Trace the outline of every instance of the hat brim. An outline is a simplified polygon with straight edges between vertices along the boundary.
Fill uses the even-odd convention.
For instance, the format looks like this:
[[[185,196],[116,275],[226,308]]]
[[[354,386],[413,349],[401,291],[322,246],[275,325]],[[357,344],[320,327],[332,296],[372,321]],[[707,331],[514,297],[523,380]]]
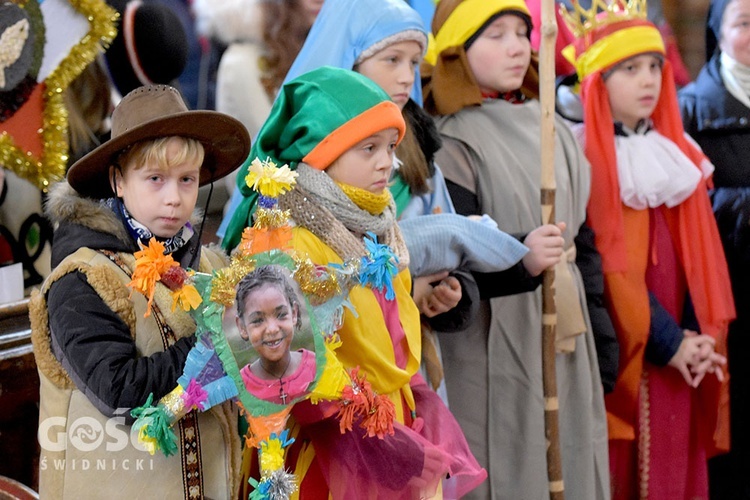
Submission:
[[[99,146],[77,161],[69,170],[67,174],[68,183],[83,196],[97,199],[114,197],[109,178],[109,169],[119,153],[129,146],[140,141],[176,136],[194,139],[203,144],[205,155],[201,170],[199,185],[203,186],[220,179],[240,166],[249,155],[251,141],[247,130],[241,122],[225,114],[206,110],[196,110],[171,114],[165,117],[149,121],[124,132]]]

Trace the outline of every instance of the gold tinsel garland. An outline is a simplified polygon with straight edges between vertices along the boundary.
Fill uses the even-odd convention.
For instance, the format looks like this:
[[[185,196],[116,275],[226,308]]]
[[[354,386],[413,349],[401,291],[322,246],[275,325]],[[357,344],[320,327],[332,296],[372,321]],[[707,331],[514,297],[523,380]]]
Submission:
[[[231,307],[234,303],[236,292],[235,287],[244,276],[254,270],[255,266],[255,262],[251,257],[239,255],[233,258],[231,265],[216,272],[212,282],[212,286],[210,300],[226,307]]]
[[[280,228],[287,225],[290,218],[290,210],[281,210],[277,208],[268,209],[266,208],[258,208],[254,216],[254,222],[253,227],[258,228]]]
[[[37,159],[29,152],[23,152],[6,132],[0,133],[0,163],[45,192],[52,183],[65,178],[69,156],[67,110],[64,105],[63,92],[69,85],[95,58],[98,53],[108,47],[117,33],[115,23],[120,15],[102,0],[69,0],[70,5],[88,20],[90,28],[87,34],[72,48],[68,54],[43,82],[45,86],[42,134],[42,144],[43,150],[41,159]]]
[[[324,303],[341,293],[341,288],[335,274],[326,271],[317,266],[308,258],[303,260],[298,260],[294,276],[298,282],[302,291],[307,295],[312,305],[319,305]]]

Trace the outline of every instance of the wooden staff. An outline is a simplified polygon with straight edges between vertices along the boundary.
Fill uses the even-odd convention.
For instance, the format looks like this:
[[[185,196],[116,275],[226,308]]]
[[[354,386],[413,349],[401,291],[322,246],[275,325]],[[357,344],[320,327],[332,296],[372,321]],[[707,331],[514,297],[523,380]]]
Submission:
[[[555,70],[554,66],[557,31],[554,0],[542,0],[541,9],[542,14],[539,80],[541,115],[541,199],[543,223],[553,224],[555,220],[555,197],[556,185],[554,159],[555,129]],[[564,491],[560,447],[558,414],[559,408],[556,381],[556,355],[555,342],[557,322],[554,285],[555,273],[553,268],[543,272],[543,290],[542,353],[543,387],[545,410],[545,435],[547,443],[547,465],[550,500],[564,500]]]

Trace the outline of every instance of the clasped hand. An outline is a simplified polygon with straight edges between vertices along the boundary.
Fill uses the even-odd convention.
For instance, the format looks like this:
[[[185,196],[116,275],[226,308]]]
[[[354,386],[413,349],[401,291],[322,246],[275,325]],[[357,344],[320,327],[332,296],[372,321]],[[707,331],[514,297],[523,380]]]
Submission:
[[[697,388],[707,373],[714,373],[719,381],[724,381],[724,376],[722,367],[726,365],[726,358],[714,351],[715,345],[715,339],[707,335],[701,335],[691,330],[684,330],[684,337],[678,350],[668,364],[679,371],[689,386]]]
[[[458,304],[462,296],[462,292],[460,283],[457,278],[449,275],[448,270],[434,274],[420,277],[414,279],[413,290],[413,298],[421,313],[430,318],[451,310]]]

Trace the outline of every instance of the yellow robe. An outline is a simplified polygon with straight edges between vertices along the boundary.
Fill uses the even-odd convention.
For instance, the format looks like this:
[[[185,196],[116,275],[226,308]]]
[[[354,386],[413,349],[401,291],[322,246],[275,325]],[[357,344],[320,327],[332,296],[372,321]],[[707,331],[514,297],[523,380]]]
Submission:
[[[360,366],[360,376],[365,374],[374,391],[388,396],[396,407],[396,420],[402,424],[415,407],[409,382],[419,368],[421,356],[421,337],[420,314],[411,296],[412,279],[407,267],[393,278],[393,288],[395,292],[400,321],[405,334],[406,369],[398,368],[391,338],[381,309],[375,295],[370,288],[358,286],[350,291],[349,300],[356,311],[345,310],[342,327],[337,331],[343,343],[335,352],[346,369]],[[309,230],[301,227],[294,227],[291,245],[301,258],[309,257],[315,264],[343,263],[341,257],[329,246]],[[293,472],[301,484],[315,458],[315,451],[311,443],[305,443],[300,451]],[[243,485],[245,484],[253,461],[257,453],[257,449],[245,448],[243,458]],[[289,426],[293,437],[298,436],[299,426],[291,418]],[[294,500],[299,499],[299,490],[290,497]]]
[[[347,309],[344,316],[343,324],[338,332],[343,343],[335,353],[347,369],[359,366],[376,392],[380,394],[387,394],[396,406],[396,417],[399,422],[404,422],[404,415],[413,409],[413,399],[408,385],[411,378],[418,371],[421,357],[421,339],[420,314],[411,296],[411,276],[406,268],[394,277],[393,283],[401,324],[405,332],[407,361],[405,369],[398,368],[390,335],[379,304],[373,292],[368,288],[358,286],[351,290],[349,298],[355,309],[355,313]],[[309,257],[315,264],[342,263],[341,258],[327,245],[310,231],[296,226],[293,230],[292,247],[303,257]],[[411,408],[404,408],[404,399]]]

